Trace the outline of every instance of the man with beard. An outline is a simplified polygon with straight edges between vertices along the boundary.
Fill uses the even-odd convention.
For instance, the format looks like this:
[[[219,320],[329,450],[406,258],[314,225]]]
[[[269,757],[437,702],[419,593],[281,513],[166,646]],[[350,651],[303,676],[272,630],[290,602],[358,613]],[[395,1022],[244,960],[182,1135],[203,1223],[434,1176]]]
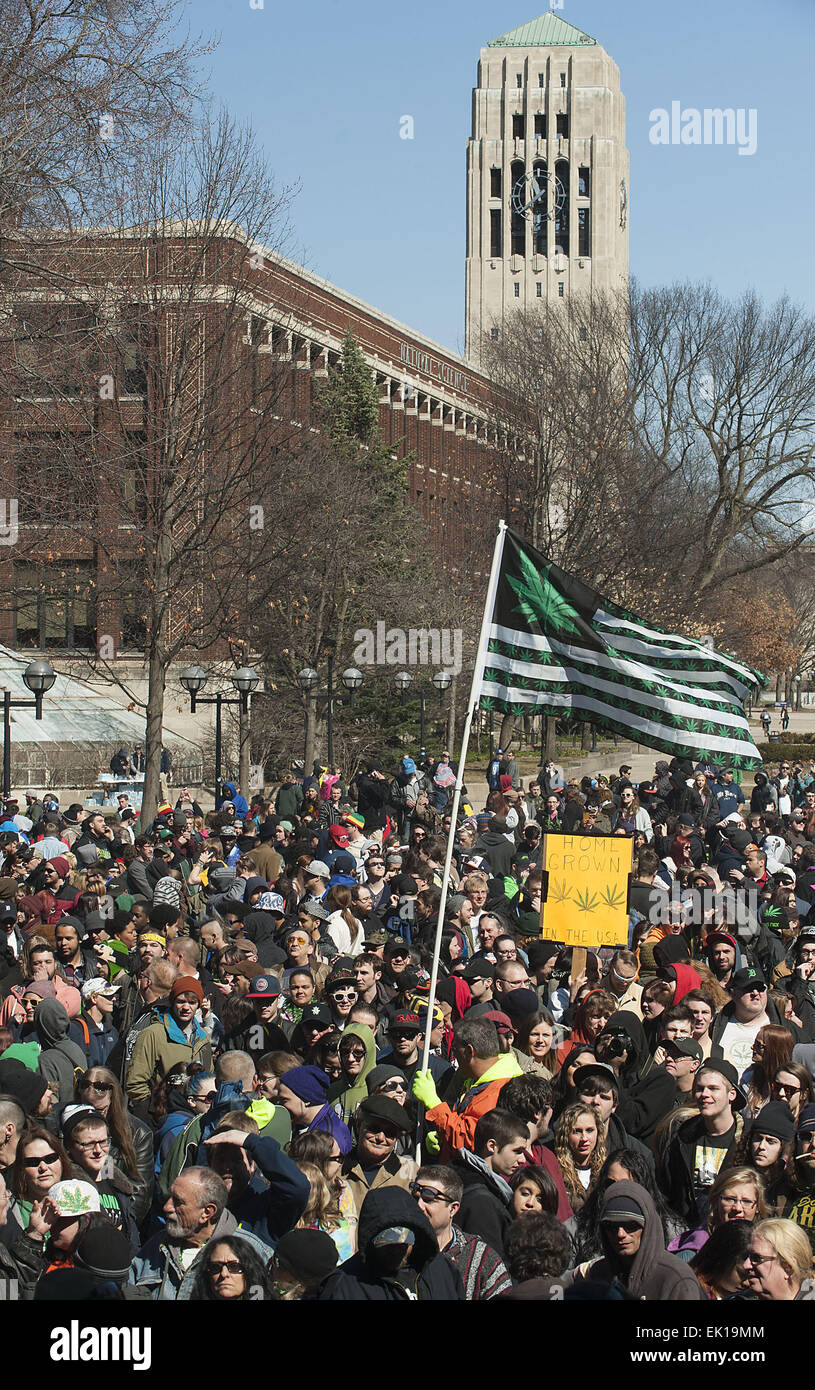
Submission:
[[[210,1240],[234,1231],[237,1226],[235,1219],[226,1209],[228,1192],[221,1178],[208,1167],[189,1167],[175,1179],[163,1208],[166,1224],[143,1245],[131,1264],[130,1283],[149,1290],[151,1298],[158,1301],[174,1300],[186,1273]]]

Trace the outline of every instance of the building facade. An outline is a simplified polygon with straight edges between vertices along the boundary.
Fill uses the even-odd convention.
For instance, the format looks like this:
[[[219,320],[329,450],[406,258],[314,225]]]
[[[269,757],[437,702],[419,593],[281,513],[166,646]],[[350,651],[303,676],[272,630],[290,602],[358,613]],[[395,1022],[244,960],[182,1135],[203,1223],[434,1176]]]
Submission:
[[[473,364],[480,360],[482,333],[497,339],[503,322],[517,309],[528,311],[600,292],[625,292],[628,280],[628,201],[629,159],[625,141],[625,104],[617,66],[596,40],[550,12],[491,41],[481,52],[472,107],[472,134],[467,147],[466,355]]]

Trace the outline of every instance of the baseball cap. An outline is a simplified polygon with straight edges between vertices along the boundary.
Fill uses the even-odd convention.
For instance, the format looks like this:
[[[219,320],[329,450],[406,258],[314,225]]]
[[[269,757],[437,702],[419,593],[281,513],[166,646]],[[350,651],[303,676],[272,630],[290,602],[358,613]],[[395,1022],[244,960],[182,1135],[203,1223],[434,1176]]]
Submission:
[[[512,1022],[509,1015],[500,1010],[494,1009],[489,1009],[479,1016],[487,1021],[492,1023],[496,1028],[499,1034],[509,1037],[514,1038],[515,1032]]]
[[[376,1248],[392,1245],[403,1245],[410,1246],[415,1245],[417,1237],[412,1228],[404,1226],[398,1227],[388,1227],[378,1233],[371,1242],[372,1246]]]
[[[375,928],[365,932],[363,945],[380,946],[385,945],[388,939],[386,931],[382,928]]]
[[[329,1027],[333,1026],[333,1018],[330,1009],[327,1005],[320,1003],[314,1003],[304,1006],[301,1017],[301,1025],[305,1026],[312,1023],[325,1027]]]
[[[704,1072],[712,1071],[721,1075],[736,1092],[736,1097],[732,1104],[734,1110],[740,1110],[744,1108],[747,1102],[746,1097],[739,1084],[739,1078],[736,1068],[730,1063],[723,1059],[707,1058],[696,1074],[697,1079]]]
[[[397,1011],[388,1019],[387,1028],[387,1032],[400,1031],[418,1034],[421,1030],[421,1026],[419,1018],[417,1014],[413,1012]]]
[[[704,1055],[701,1047],[693,1038],[680,1038],[667,1041],[664,1044],[665,1053],[678,1053],[683,1056],[692,1058],[698,1061],[702,1061]]]
[[[573,1088],[578,1094],[582,1086],[592,1077],[598,1077],[603,1081],[613,1085],[619,1094],[619,1082],[613,1068],[608,1064],[597,1061],[583,1065],[576,1070],[573,1075]]]
[[[101,1208],[99,1195],[96,1187],[89,1182],[76,1180],[64,1180],[56,1183],[49,1189],[48,1197],[60,1217],[77,1216],[100,1212]]]
[[[105,977],[97,976],[88,980],[82,985],[81,990],[82,998],[87,999],[95,994],[110,997],[114,996],[118,991],[120,987],[118,984],[111,984]]]
[[[491,980],[495,978],[495,965],[485,959],[479,960],[474,958],[468,965],[462,973],[462,978],[467,981],[477,979],[489,979]]]
[[[269,999],[278,997],[282,991],[281,983],[276,977],[264,974],[260,974],[255,977],[244,998],[251,999]]]
[[[754,967],[746,967],[735,972],[730,981],[730,991],[749,991],[755,989],[763,990],[767,988],[767,983],[762,973]]]
[[[322,877],[328,879],[330,876],[330,870],[325,862],[315,859],[310,862],[306,870],[307,875]]]

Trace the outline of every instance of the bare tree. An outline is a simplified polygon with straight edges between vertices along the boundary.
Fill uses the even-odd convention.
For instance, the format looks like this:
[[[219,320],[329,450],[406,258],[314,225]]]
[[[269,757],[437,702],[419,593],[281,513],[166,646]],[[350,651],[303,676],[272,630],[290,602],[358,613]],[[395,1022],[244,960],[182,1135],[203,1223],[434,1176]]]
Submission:
[[[659,488],[682,479],[698,522],[684,568],[693,592],[699,597],[725,580],[758,571],[801,546],[809,533],[800,524],[804,514],[812,515],[815,475],[815,320],[786,298],[766,309],[752,292],[731,303],[707,286],[685,284],[651,291],[633,287],[631,303],[631,373],[635,450]]]

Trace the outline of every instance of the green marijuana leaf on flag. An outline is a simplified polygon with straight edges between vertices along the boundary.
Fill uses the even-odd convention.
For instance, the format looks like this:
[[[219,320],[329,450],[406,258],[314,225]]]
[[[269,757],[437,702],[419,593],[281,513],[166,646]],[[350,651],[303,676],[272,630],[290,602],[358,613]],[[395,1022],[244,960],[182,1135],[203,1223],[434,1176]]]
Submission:
[[[548,577],[550,566],[539,572],[523,551],[520,551],[520,562],[524,579],[518,580],[510,576],[508,580],[510,586],[522,602],[513,610],[531,621],[539,624],[544,630],[551,629],[564,632],[578,634],[581,630],[574,620],[579,617],[577,611],[564,599],[550,582]]]

